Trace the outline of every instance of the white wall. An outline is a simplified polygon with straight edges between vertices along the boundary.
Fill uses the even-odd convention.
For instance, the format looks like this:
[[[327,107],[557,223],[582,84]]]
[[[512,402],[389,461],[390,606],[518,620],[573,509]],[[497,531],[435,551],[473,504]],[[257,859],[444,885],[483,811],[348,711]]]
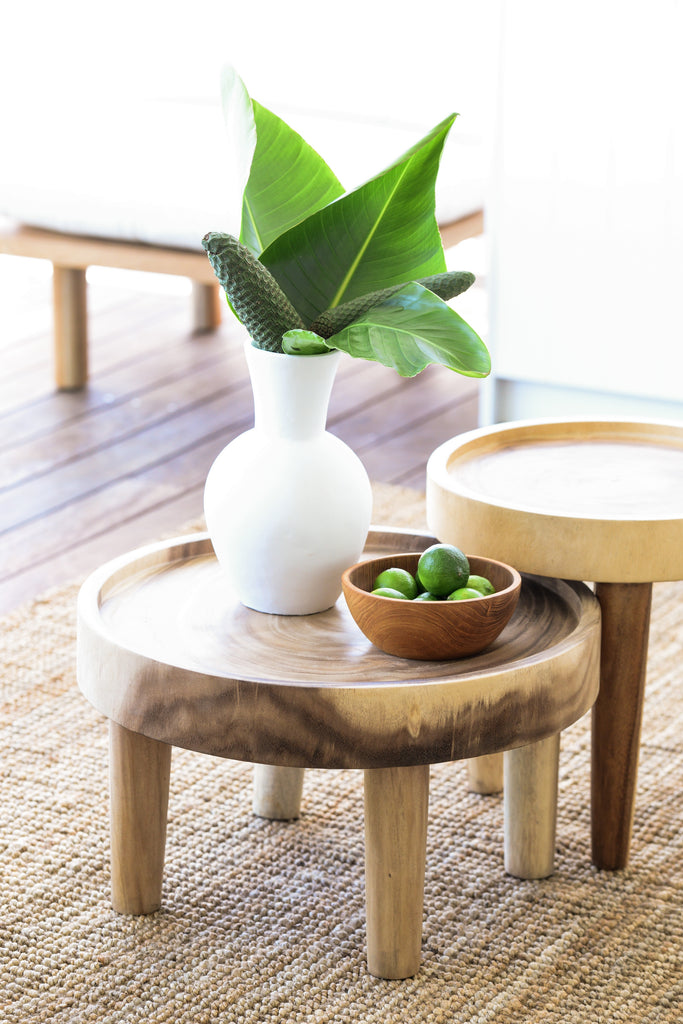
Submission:
[[[391,0],[347,0],[341,5],[326,5],[317,0],[262,0],[258,3],[236,0],[120,0],[107,6],[87,0],[37,0],[29,4],[12,4],[3,15],[3,48],[0,75],[3,118],[15,110],[34,116],[39,124],[52,114],[64,120],[112,98],[217,98],[220,69],[227,61],[235,65],[253,94],[264,103],[312,106],[329,113],[365,110],[369,117],[431,123],[455,109],[461,113],[463,130],[480,131],[482,117],[489,117],[493,93],[500,0],[483,0],[475,4],[460,0],[421,9]]]
[[[579,1],[554,5],[536,0],[517,0],[503,7],[498,124],[491,203],[487,212],[491,246],[490,339],[495,376],[486,393],[483,421],[566,414],[658,415],[683,417],[683,115],[683,4],[674,0],[653,0],[648,4]]]

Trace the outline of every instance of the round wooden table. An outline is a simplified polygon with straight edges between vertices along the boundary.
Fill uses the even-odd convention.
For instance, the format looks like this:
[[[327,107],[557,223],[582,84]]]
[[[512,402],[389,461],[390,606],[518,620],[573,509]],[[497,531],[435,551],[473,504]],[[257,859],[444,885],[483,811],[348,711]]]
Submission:
[[[442,541],[513,564],[519,571],[595,582],[602,613],[601,692],[593,710],[592,767],[592,859],[599,868],[616,869],[627,864],[632,828],[646,668],[652,582],[683,579],[683,424],[658,421],[543,420],[515,422],[468,432],[444,443],[429,458],[427,470],[427,517],[430,528]]]
[[[86,581],[79,594],[78,679],[83,694],[110,720],[110,753],[113,908],[124,913],[149,913],[160,906],[172,745],[273,767],[270,771],[296,777],[306,768],[364,768],[368,970],[388,979],[407,977],[419,968],[430,764],[506,750],[505,868],[524,877],[541,877],[553,870],[559,732],[591,708],[598,689],[600,612],[594,595],[581,583],[525,577],[516,613],[497,641],[478,657],[448,662],[411,661],[390,657],[372,646],[352,620],[343,598],[327,612],[301,617],[260,614],[241,605],[231,592],[206,535],[200,534],[150,546],[105,565]],[[365,555],[425,549],[435,538],[402,530],[374,531],[369,534]]]

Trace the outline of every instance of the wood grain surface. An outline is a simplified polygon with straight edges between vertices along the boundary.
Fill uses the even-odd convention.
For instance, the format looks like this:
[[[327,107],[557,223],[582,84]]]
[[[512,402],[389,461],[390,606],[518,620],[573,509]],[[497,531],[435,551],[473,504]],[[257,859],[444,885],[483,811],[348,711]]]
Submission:
[[[442,444],[430,457],[427,470],[427,517],[430,528],[440,539],[512,564],[522,571],[567,578],[605,582],[647,582],[683,579],[683,423],[576,420],[572,421],[529,421],[470,431]]]
[[[49,260],[54,264],[63,267],[84,269],[93,265],[186,276],[195,281],[215,286],[216,278],[203,250],[189,250],[65,233],[17,224],[1,224],[0,229],[0,252]]]
[[[393,979],[403,979],[416,973],[420,965],[429,795],[429,766],[371,769],[364,772],[365,857],[368,969],[375,976]]]
[[[167,743],[247,761],[297,767],[388,767],[459,759],[526,744],[562,730],[592,706],[598,687],[600,616],[595,596],[582,584],[525,577],[516,614],[496,642],[482,655],[456,662],[415,662],[385,655],[370,644],[352,620],[342,598],[330,611],[311,616],[270,616],[248,610],[237,602],[215,561],[208,536],[198,535],[148,548],[105,565],[84,584],[79,599],[79,685],[98,711],[127,728]],[[373,531],[368,539],[367,556],[391,550],[420,550],[435,541],[431,536],[403,531]]]
[[[56,386],[60,389],[71,390],[83,387],[88,375],[87,298],[86,271],[73,267],[55,266],[53,272],[54,332],[54,353]]]
[[[596,866],[605,869],[621,869],[628,863],[634,811],[646,675],[652,591],[652,584],[605,584],[598,585],[597,594],[601,603],[602,619],[601,681],[599,695],[592,714],[592,772],[591,777],[592,857]]]
[[[159,743],[110,721],[110,801],[112,889],[112,906],[117,912],[125,914],[149,914],[160,908],[161,900],[172,748],[168,744]]]
[[[505,867],[507,872],[516,877],[527,879],[548,877],[554,869],[560,735],[556,734],[536,743],[504,752],[504,817]]]

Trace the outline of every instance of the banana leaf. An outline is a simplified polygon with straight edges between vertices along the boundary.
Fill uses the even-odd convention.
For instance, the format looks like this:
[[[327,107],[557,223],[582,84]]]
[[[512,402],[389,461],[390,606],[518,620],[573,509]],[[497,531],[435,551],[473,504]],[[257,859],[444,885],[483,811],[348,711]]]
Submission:
[[[242,216],[239,240],[257,256],[275,239],[315,211],[326,205],[344,193],[344,188],[321,156],[295,131],[281,119],[249,96],[242,81],[231,68],[226,68],[222,80],[222,104],[225,121],[234,144],[236,160],[248,163],[248,174],[242,197]]]
[[[222,110],[225,130],[232,159],[232,166],[226,180],[226,205],[239,209],[251,170],[256,143],[256,128],[253,115],[251,99],[244,84],[231,66],[227,66],[222,69],[221,82]],[[233,188],[239,191],[232,195]]]
[[[272,241],[259,256],[305,322],[311,324],[322,312],[364,294],[446,271],[443,247],[435,216],[435,184],[443,145],[457,114],[446,118],[418,143],[388,168],[358,188],[314,212]]]
[[[431,363],[441,364],[462,375],[474,377],[486,377],[490,371],[490,357],[484,342],[468,324],[446,303],[431,291],[416,282],[412,282],[374,306],[353,323],[340,332],[325,340],[327,347],[341,349],[354,357],[375,361],[392,368],[405,377],[413,377]]]

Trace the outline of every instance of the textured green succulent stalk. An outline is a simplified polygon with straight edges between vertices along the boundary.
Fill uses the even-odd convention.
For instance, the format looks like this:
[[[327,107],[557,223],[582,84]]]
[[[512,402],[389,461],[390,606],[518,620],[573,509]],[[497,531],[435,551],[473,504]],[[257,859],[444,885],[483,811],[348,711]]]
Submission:
[[[417,283],[428,289],[446,301],[459,295],[468,289],[475,281],[475,276],[472,272],[460,271],[448,271],[428,277],[418,279]]]
[[[360,296],[350,301],[328,310],[317,317],[310,329],[324,338],[329,338],[343,330],[379,302],[399,291],[405,284],[400,284]],[[475,277],[473,273],[461,271],[449,271],[421,279],[416,282],[446,301],[462,293],[474,283]]]
[[[210,232],[201,240],[217,278],[238,318],[245,327],[257,347],[271,351],[282,352],[282,335],[288,331],[303,329],[305,325],[271,273],[252,253],[233,236],[227,233]]]

